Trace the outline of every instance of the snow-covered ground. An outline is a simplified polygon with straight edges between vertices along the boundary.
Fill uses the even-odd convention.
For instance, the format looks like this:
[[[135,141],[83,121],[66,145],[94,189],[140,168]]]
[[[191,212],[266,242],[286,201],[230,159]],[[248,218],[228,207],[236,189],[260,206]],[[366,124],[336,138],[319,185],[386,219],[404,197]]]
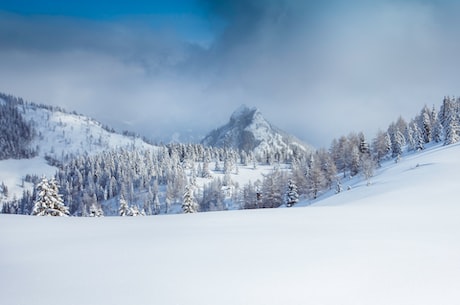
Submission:
[[[21,198],[24,190],[33,191],[33,183],[23,182],[25,175],[36,175],[40,177],[44,175],[51,178],[56,172],[58,168],[48,165],[44,158],[38,157],[30,159],[25,159],[17,160],[13,159],[3,160],[0,161],[0,182],[3,182],[8,188],[8,197],[6,198],[2,195],[0,195],[0,208],[2,199],[8,200],[12,200],[15,198]]]
[[[439,147],[403,158],[400,163],[388,165],[373,178],[371,187],[365,186],[365,182],[355,184],[353,189],[327,198],[307,207],[144,217],[64,218],[0,215],[0,303],[9,305],[124,304],[200,305],[277,304],[391,305],[460,304],[460,206],[459,199],[460,144],[446,147]]]
[[[94,154],[119,147],[124,147],[131,146],[140,149],[153,147],[138,138],[124,136],[120,134],[109,132],[102,127],[101,123],[98,122],[85,116],[57,111],[53,111],[43,108],[26,105],[28,106],[19,107],[26,121],[31,122],[38,134],[31,146],[33,147],[40,146],[39,155],[43,156],[47,155],[59,160],[66,154],[71,154],[78,155],[87,153]]]

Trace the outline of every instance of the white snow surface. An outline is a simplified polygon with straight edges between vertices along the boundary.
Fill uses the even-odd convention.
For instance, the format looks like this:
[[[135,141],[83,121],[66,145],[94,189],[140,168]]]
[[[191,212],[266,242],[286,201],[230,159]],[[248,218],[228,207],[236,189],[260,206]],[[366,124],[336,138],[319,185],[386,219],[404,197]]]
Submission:
[[[363,181],[351,189],[304,207],[265,210],[237,211],[142,217],[64,218],[0,215],[0,303],[11,305],[151,304],[174,305],[268,305],[272,304],[365,305],[439,305],[460,304],[460,205],[457,189],[460,183],[460,144],[436,148],[403,158],[400,163],[388,165],[377,173],[368,188]]]
[[[66,113],[59,111],[53,111],[31,105],[18,106],[26,120],[30,121],[37,131],[38,135],[32,144],[32,147],[39,146],[39,155],[43,156],[47,155],[59,160],[66,154],[71,154],[78,155],[87,153],[92,154],[99,153],[103,151],[121,147],[131,146],[139,149],[146,148],[151,148],[152,146],[146,143],[139,138],[129,137],[120,134],[108,132],[107,130],[103,129],[101,123],[82,115]]]
[[[53,177],[57,170],[55,167],[48,165],[44,159],[39,157],[34,158],[17,160],[16,159],[0,160],[0,181],[4,183],[8,188],[8,197],[6,198],[2,195],[0,195],[0,207],[2,200],[11,200],[15,198],[21,198],[24,190],[33,191],[33,183],[23,182],[23,178],[28,174],[33,175]]]

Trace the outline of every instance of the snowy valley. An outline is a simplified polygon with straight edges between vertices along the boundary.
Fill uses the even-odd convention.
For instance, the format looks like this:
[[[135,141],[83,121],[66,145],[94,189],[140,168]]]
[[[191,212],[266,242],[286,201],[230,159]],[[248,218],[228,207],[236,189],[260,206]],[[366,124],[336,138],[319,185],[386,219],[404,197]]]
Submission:
[[[285,304],[362,305],[373,304],[457,305],[460,298],[460,223],[458,219],[460,212],[457,194],[460,144],[448,146],[436,145],[420,153],[404,156],[399,163],[390,162],[377,171],[369,187],[362,179],[349,190],[304,207],[141,217],[70,218],[62,217],[28,217],[16,215],[0,215],[0,270],[0,288],[3,304],[67,305],[88,304],[155,304],[172,305],[251,304],[256,305]],[[50,283],[52,290],[45,288]]]

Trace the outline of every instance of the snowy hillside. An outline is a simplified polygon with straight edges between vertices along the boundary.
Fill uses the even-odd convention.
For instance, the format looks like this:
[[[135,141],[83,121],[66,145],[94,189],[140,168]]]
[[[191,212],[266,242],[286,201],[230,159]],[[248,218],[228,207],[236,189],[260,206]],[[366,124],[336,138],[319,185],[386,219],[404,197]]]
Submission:
[[[271,124],[263,117],[261,112],[256,108],[251,109],[244,105],[235,110],[227,124],[219,128],[214,130],[203,139],[202,143],[209,146],[224,147],[229,147],[249,152],[253,152],[257,155],[262,155],[268,151],[287,151],[291,150],[312,151],[312,147],[304,143],[292,136],[285,133]]]
[[[52,111],[48,109],[29,105],[20,108],[25,119],[30,122],[38,134],[34,140],[32,146],[39,147],[38,151],[40,156],[49,156],[60,161],[66,155],[95,154],[106,150],[131,146],[139,149],[153,147],[138,138],[125,136],[114,132],[110,132],[103,128],[102,124],[94,120],[82,115],[72,114],[59,111]]]
[[[0,208],[3,202],[21,198],[25,190],[32,190],[33,184],[23,180],[26,175],[42,177],[43,175],[50,176],[56,174],[57,168],[49,165],[49,160],[55,160],[59,163],[67,161],[73,157],[87,154],[91,155],[127,146],[131,149],[146,149],[154,147],[138,138],[119,134],[109,131],[98,122],[85,116],[66,112],[46,106],[14,101],[7,102],[15,106],[22,118],[32,129],[34,133],[32,140],[28,145],[30,149],[36,152],[36,156],[32,158],[18,158],[7,160],[0,160],[0,181],[8,187],[8,196],[0,194]],[[1,104],[6,105],[8,96],[1,94],[0,99]]]
[[[286,209],[253,210],[150,217],[108,218],[60,218],[0,215],[0,288],[2,304],[66,305],[97,304],[227,305],[249,304],[254,305],[286,304],[359,305],[377,304],[408,305],[455,305],[460,299],[460,231],[458,195],[460,160],[460,144],[431,148],[421,153],[405,157],[398,163],[389,164],[374,177],[370,186],[358,183],[350,190],[320,201],[311,206]]]

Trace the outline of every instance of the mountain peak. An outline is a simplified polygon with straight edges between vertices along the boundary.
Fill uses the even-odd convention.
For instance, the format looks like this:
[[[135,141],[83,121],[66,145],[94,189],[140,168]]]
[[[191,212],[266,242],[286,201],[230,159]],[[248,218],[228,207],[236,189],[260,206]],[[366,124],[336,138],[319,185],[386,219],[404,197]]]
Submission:
[[[281,149],[288,149],[292,150],[294,146],[308,152],[312,148],[303,143],[299,140],[275,127],[265,119],[259,109],[255,107],[251,108],[243,104],[233,112],[228,123],[209,133],[202,141],[204,145],[220,147],[230,147],[236,149],[243,150],[247,152],[252,151],[256,153],[262,153],[266,151]]]
[[[243,104],[237,108],[232,114],[230,120],[231,121],[238,121],[242,119],[247,119],[253,117],[256,112],[260,112],[257,108],[253,107],[254,108],[250,108],[244,104]]]

